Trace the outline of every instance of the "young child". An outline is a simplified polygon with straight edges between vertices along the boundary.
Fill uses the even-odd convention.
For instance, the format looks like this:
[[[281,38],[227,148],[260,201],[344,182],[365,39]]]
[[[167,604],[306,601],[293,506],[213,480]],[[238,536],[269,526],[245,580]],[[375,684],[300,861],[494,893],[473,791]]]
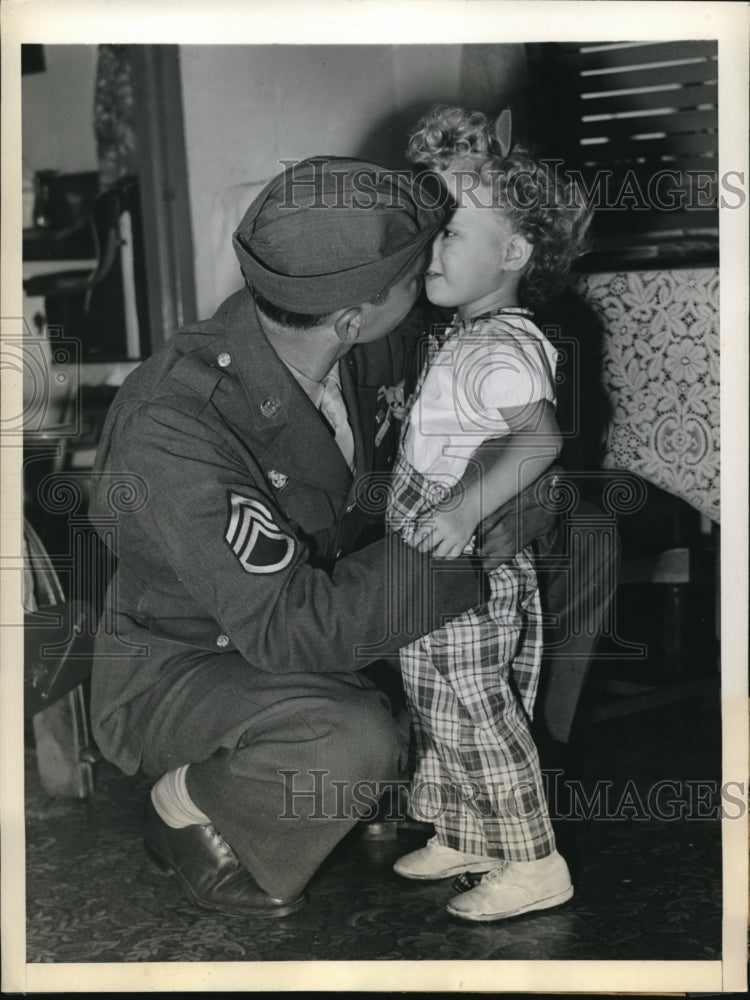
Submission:
[[[533,323],[531,308],[560,288],[573,260],[581,251],[589,216],[551,172],[510,139],[510,111],[491,125],[481,113],[440,106],[423,118],[410,141],[410,159],[437,172],[456,203],[455,211],[434,244],[425,278],[426,295],[433,304],[457,309],[451,327],[431,330],[427,359],[406,417],[388,505],[388,523],[412,546],[449,559],[471,550],[479,522],[539,477],[559,453],[560,435],[554,415],[555,349]],[[425,847],[397,860],[394,870],[411,879],[439,879],[466,872],[487,872],[478,884],[449,901],[447,911],[463,919],[489,921],[560,904],[573,895],[568,867],[557,851],[543,791],[538,754],[529,731],[542,653],[541,612],[531,546],[491,573],[488,603],[468,612],[401,650],[400,661],[418,755],[410,808],[413,816],[433,818],[436,834]]]

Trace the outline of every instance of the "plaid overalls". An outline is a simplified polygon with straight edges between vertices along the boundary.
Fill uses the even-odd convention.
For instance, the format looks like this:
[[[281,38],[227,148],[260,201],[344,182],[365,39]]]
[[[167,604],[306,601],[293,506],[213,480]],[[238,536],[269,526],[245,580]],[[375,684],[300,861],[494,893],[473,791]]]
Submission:
[[[490,594],[488,601],[400,650],[400,663],[414,733],[417,761],[408,810],[414,818],[433,822],[440,843],[462,852],[523,861],[537,860],[553,852],[555,845],[543,788],[538,754],[529,729],[538,685],[542,646],[541,608],[532,551],[528,547],[489,574]],[[401,451],[393,474],[387,512],[388,527],[408,537],[418,516],[438,503],[443,493],[439,484],[417,471],[403,456],[403,442],[411,410],[441,343],[431,336],[427,360],[403,423]]]

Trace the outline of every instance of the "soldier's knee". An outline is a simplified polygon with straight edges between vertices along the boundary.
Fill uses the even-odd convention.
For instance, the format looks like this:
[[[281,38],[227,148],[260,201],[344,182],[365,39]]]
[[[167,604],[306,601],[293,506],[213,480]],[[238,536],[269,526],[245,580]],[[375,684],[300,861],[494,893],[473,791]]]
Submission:
[[[387,708],[368,699],[353,700],[345,712],[334,720],[328,734],[327,751],[332,759],[343,765],[349,774],[363,779],[376,780],[393,777],[399,773],[405,753],[403,741],[395,720]]]

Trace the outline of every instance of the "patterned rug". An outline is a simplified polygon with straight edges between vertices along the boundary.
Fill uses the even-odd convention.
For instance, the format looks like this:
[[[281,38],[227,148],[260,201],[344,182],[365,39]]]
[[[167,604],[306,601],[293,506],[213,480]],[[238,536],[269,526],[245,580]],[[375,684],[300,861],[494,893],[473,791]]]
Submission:
[[[720,724],[717,697],[681,702],[588,728],[578,742],[555,807],[559,845],[570,866],[577,893],[563,909],[493,924],[466,924],[449,917],[443,906],[452,893],[450,882],[411,883],[391,872],[395,858],[424,842],[424,831],[387,828],[379,838],[356,830],[327,861],[310,886],[310,906],[284,919],[264,922],[226,918],[195,909],[183,897],[175,879],[156,875],[147,863],[140,843],[140,821],[148,786],[143,780],[125,777],[108,764],[97,765],[95,796],[89,800],[52,799],[45,794],[36,775],[33,751],[27,748],[26,770],[27,900],[27,962],[36,963],[230,962],[312,960],[540,959],[715,960],[721,956],[721,839],[719,822],[697,816],[717,813],[720,766]],[[682,809],[682,818],[665,818],[670,809]],[[691,782],[705,782],[708,791],[697,793]]]

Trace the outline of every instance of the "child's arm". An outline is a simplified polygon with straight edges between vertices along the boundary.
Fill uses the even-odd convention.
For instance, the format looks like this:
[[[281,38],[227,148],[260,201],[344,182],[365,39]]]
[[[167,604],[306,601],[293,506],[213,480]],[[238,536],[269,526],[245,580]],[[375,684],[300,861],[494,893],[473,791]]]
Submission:
[[[447,509],[436,508],[426,514],[418,523],[410,544],[421,551],[430,551],[438,558],[456,558],[462,553],[479,523],[487,516],[535,481],[556,458],[561,448],[561,437],[552,405],[549,401],[542,400],[526,406],[503,409],[501,413],[511,429],[511,434],[500,440],[486,441],[473,455],[458,487],[444,505]]]

